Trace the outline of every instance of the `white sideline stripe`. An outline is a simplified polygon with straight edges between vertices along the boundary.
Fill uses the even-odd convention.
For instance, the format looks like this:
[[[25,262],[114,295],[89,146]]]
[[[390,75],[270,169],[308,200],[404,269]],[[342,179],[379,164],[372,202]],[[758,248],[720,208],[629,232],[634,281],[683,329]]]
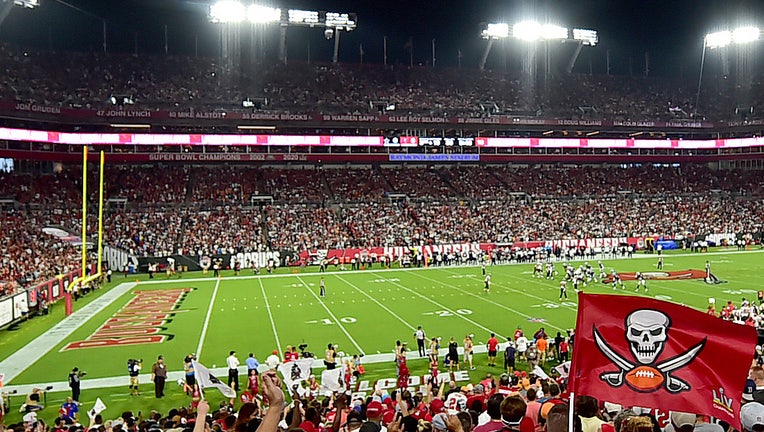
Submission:
[[[22,396],[28,394],[34,388],[44,388],[52,385],[50,392],[69,392],[68,381],[58,381],[50,382],[4,386],[2,392],[18,392],[16,396]],[[115,376],[110,377],[86,379],[81,381],[81,390],[99,389],[120,387],[125,388],[126,395],[129,376]],[[394,354],[392,350],[387,353],[365,355],[362,359],[363,365],[378,364],[387,364],[392,365],[394,361]],[[185,380],[185,371],[169,371],[166,383],[166,388],[173,388],[179,380]],[[139,375],[139,382],[145,392],[147,386],[152,385],[149,373]],[[227,376],[228,370],[227,366],[211,369],[212,373],[217,376]],[[312,367],[316,371],[325,368],[322,358],[315,358]],[[418,360],[427,361],[428,357],[416,357],[416,351],[408,351],[409,362]],[[475,345],[473,353],[482,354],[487,352],[486,345]],[[448,348],[441,348],[438,353],[440,359],[448,352]],[[246,366],[239,366],[239,375],[246,375]],[[459,354],[463,356],[463,347],[458,347]],[[394,368],[381,368],[381,370],[394,370]],[[153,399],[153,395],[149,396]]]
[[[221,278],[218,278],[216,282],[205,319],[199,341],[197,349],[195,353],[197,358],[201,358],[203,343],[205,339],[211,315],[214,305],[215,300],[218,290],[220,283]]]
[[[350,341],[357,349],[359,354],[363,355],[365,354],[363,350],[342,324],[342,322],[337,318],[320,298],[313,291],[303,280],[299,275],[297,278],[300,282],[313,296],[317,301],[327,312],[343,332],[347,336]]]
[[[48,330],[5,359],[0,362],[0,369],[5,375],[5,383],[10,382],[33,364],[30,360],[41,358],[97,314],[109,306],[120,297],[135,287],[137,283],[131,282],[118,285],[80,309],[73,312],[70,316],[66,317]]]
[[[368,298],[375,303],[412,330],[416,330],[416,328],[411,324],[391,310],[374,298],[362,290],[339,275],[334,275],[339,279],[356,290],[360,293]]]
[[[275,325],[275,323],[264,287],[263,282],[262,284],[262,279],[258,279],[258,280],[265,303],[267,312],[271,323],[271,327],[273,332],[276,343],[276,345],[278,352],[281,352],[281,345]]]

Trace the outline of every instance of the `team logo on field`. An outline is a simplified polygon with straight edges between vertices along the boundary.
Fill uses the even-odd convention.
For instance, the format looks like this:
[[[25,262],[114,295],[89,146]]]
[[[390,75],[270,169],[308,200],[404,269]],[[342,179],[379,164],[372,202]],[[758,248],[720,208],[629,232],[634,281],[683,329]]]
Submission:
[[[621,370],[599,374],[600,378],[612,387],[621,387],[624,383],[638,392],[653,392],[663,387],[670,393],[678,393],[691,390],[690,384],[678,377],[674,376],[674,372],[691,363],[698,355],[706,343],[706,338],[700,341],[685,353],[663,361],[657,362],[666,345],[669,341],[668,333],[671,326],[671,319],[662,312],[650,309],[640,309],[629,314],[626,319],[625,338],[636,363],[624,358],[614,350],[603,338],[595,326],[593,331],[596,344],[602,353]]]

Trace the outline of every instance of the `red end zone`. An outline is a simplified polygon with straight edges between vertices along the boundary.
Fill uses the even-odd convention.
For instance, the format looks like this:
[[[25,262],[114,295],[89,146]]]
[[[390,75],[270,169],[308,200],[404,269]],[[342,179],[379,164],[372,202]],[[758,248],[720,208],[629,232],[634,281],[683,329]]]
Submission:
[[[168,290],[134,291],[134,298],[86,339],[69,343],[63,350],[82,349],[109,346],[117,346],[161,343],[174,336],[166,333],[167,328],[164,326],[177,311],[180,304],[192,288],[180,288]]]
[[[705,279],[706,275],[705,271],[689,269],[690,270],[684,270],[667,272],[663,271],[656,271],[642,272],[643,277],[648,280],[674,280]],[[632,280],[636,280],[636,272],[625,272],[619,274],[621,281]],[[609,275],[600,282],[604,283],[613,283],[612,275]]]

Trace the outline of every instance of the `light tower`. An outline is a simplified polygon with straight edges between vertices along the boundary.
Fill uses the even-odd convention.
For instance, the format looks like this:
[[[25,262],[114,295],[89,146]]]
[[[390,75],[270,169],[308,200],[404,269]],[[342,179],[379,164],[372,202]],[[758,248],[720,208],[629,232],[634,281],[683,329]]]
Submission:
[[[357,25],[357,17],[355,13],[344,13],[320,11],[313,11],[293,9],[286,10],[258,5],[245,6],[237,0],[220,0],[210,6],[210,21],[221,24],[246,22],[262,24],[278,23],[280,29],[279,52],[279,61],[287,62],[286,41],[287,28],[291,26],[315,27],[322,28],[327,40],[334,38],[333,62],[338,62],[338,57],[341,31],[349,32],[355,29]]]

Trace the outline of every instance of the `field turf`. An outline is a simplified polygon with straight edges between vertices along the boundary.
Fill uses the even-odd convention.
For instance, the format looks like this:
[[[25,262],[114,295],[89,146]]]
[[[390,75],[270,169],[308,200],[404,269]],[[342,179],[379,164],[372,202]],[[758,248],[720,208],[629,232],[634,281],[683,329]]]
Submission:
[[[257,277],[244,270],[239,278],[228,272],[220,279],[194,272],[168,280],[163,275],[150,282],[142,275],[137,286],[76,330],[47,354],[31,360],[28,368],[5,386],[64,381],[74,365],[88,372],[87,378],[124,377],[125,387],[83,391],[82,403],[89,408],[98,395],[110,406],[105,417],[116,417],[124,409],[167,409],[189,403],[177,385],[168,382],[167,399],[155,401],[151,382],[143,384],[141,398],[128,398],[126,359],[144,358],[144,372],[148,372],[157,355],[163,354],[170,371],[182,370],[182,357],[194,351],[208,367],[222,367],[230,350],[235,350],[242,363],[250,351],[262,362],[272,350],[305,343],[320,358],[329,342],[348,354],[390,354],[390,362],[367,364],[368,380],[395,376],[392,354],[396,339],[409,342],[412,375],[424,374],[427,364],[417,359],[413,331],[421,324],[429,337],[441,336],[444,347],[451,336],[460,344],[466,333],[474,333],[476,345],[483,345],[493,331],[503,340],[521,326],[528,336],[543,326],[551,336],[574,326],[577,308],[575,295],[569,283],[569,301],[558,301],[560,275],[554,280],[531,278],[532,264],[488,266],[487,271],[492,274],[491,293],[484,293],[480,267],[442,267],[408,270],[374,268],[360,271],[332,271],[322,275],[311,269],[279,269],[278,274]],[[635,293],[636,281],[625,281],[626,289],[617,293],[663,299],[704,310],[713,297],[719,307],[730,299],[738,305],[742,298],[754,299],[761,285],[762,253],[755,251],[742,253],[714,251],[708,254],[665,254],[665,271],[702,269],[709,258],[714,275],[728,283],[710,285],[698,280],[648,281],[649,293]],[[133,299],[136,290],[164,290],[190,288],[163,329],[164,343],[63,350],[70,342],[85,340]],[[0,332],[0,359],[5,358],[61,319],[63,306],[57,303],[51,316],[36,318],[20,326]],[[603,260],[608,271],[614,268],[619,272],[654,271],[657,257],[636,254],[634,259]],[[474,382],[489,372],[500,373],[502,368],[487,368],[484,354],[475,356],[478,369],[469,373]],[[587,293],[614,293],[612,286],[594,282],[585,287]],[[60,405],[67,392],[50,393],[48,405]],[[119,275],[103,291],[122,282],[135,282],[136,278]],[[321,276],[326,280],[327,296],[320,299],[318,287]],[[55,417],[57,408],[49,407],[40,415],[47,420]],[[76,308],[93,299],[87,297],[74,304]],[[9,421],[19,415],[13,408]],[[562,274],[562,263],[556,263],[556,269]],[[15,395],[16,408],[23,398]]]

